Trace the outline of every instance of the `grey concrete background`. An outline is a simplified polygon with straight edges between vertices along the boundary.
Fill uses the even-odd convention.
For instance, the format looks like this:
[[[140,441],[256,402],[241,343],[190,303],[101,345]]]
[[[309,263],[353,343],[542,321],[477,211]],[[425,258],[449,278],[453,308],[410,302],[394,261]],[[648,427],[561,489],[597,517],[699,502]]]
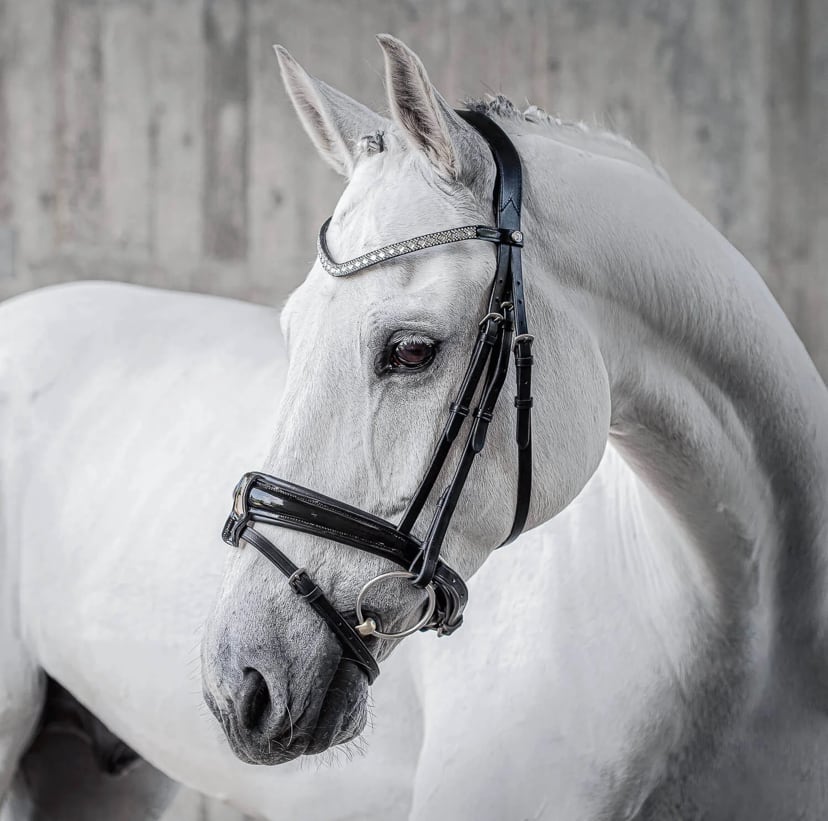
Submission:
[[[222,294],[276,305],[299,282],[313,260],[316,230],[337,198],[342,182],[318,160],[296,121],[279,81],[272,43],[283,43],[313,73],[376,108],[383,108],[382,60],[372,35],[387,30],[417,49],[448,100],[500,91],[519,103],[530,101],[562,116],[608,127],[629,137],[665,167],[676,185],[758,268],[797,328],[825,377],[828,368],[828,0],[341,0],[0,0],[0,299],[53,282],[93,277]],[[168,818],[220,821],[239,817],[185,792]]]
[[[314,73],[373,106],[382,107],[381,57],[372,35],[384,30],[402,37],[421,54],[434,80],[451,101],[493,90],[564,115],[620,130],[663,164],[680,190],[753,261],[791,317],[825,375],[828,365],[828,0],[342,0],[0,0],[0,298],[45,284],[78,278],[101,277],[237,296],[276,305],[304,274],[313,256],[316,230],[337,197],[341,181],[318,161],[295,120],[278,77],[271,43],[282,42]]]

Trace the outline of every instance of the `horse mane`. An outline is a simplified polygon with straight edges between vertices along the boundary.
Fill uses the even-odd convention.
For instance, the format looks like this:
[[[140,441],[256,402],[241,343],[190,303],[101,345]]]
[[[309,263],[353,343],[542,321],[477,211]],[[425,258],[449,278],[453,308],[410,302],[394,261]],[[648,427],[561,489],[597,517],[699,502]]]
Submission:
[[[463,100],[466,108],[500,120],[507,130],[510,122],[520,122],[540,127],[550,138],[612,158],[625,160],[653,173],[666,182],[670,183],[667,173],[628,139],[612,131],[589,126],[582,121],[572,122],[550,114],[537,105],[530,105],[522,111],[503,95],[491,95],[481,99],[475,98]]]

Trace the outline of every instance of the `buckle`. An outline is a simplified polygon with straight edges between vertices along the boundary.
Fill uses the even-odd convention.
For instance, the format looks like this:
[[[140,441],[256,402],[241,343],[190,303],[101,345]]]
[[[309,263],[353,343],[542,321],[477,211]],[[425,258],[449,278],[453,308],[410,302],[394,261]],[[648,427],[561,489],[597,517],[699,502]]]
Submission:
[[[524,235],[521,230],[498,227],[480,225],[475,226],[476,238],[496,243],[519,247],[523,246]]]
[[[502,314],[494,312],[490,312],[481,319],[479,323],[479,327],[483,328],[488,321],[492,321],[498,324],[502,323],[505,320]]]
[[[313,601],[321,596],[322,592],[307,573],[304,567],[300,567],[289,576],[287,581],[291,588],[299,595],[303,598],[309,601]]]
[[[515,366],[519,369],[531,367],[534,362],[531,352],[531,348],[534,337],[530,334],[522,334],[515,337],[513,341]]]
[[[436,627],[436,632],[438,637],[449,636],[453,634],[463,623],[463,616],[461,615],[453,622],[443,622]]]

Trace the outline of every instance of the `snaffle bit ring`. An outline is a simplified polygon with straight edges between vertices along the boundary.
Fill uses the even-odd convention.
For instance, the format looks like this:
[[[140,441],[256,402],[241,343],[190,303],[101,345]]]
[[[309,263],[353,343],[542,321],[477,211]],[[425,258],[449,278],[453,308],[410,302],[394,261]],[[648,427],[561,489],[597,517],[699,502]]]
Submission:
[[[405,637],[418,631],[429,623],[436,609],[436,592],[432,583],[427,584],[424,589],[427,595],[427,607],[425,615],[413,626],[405,630],[393,633],[382,632],[376,629],[376,622],[371,618],[365,618],[362,611],[362,602],[367,592],[373,585],[382,580],[392,578],[402,578],[410,580],[416,578],[416,574],[408,571],[392,571],[377,576],[365,583],[357,597],[355,605],[356,616],[358,623],[355,629],[362,636],[374,635],[380,638],[389,639],[397,639]]]

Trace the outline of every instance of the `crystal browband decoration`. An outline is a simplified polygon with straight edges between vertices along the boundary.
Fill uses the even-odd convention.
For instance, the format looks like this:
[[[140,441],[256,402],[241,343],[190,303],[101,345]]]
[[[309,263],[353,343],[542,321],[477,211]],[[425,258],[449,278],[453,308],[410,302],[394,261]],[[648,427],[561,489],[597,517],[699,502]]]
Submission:
[[[327,248],[325,237],[330,219],[321,228],[317,243],[319,259],[326,272],[333,276],[344,276],[361,270],[385,260],[392,259],[419,250],[440,245],[471,239],[486,239],[491,241],[493,237],[481,235],[482,230],[490,233],[493,229],[475,225],[465,226],[431,233],[400,242],[388,245],[342,263],[337,263],[331,258]]]

